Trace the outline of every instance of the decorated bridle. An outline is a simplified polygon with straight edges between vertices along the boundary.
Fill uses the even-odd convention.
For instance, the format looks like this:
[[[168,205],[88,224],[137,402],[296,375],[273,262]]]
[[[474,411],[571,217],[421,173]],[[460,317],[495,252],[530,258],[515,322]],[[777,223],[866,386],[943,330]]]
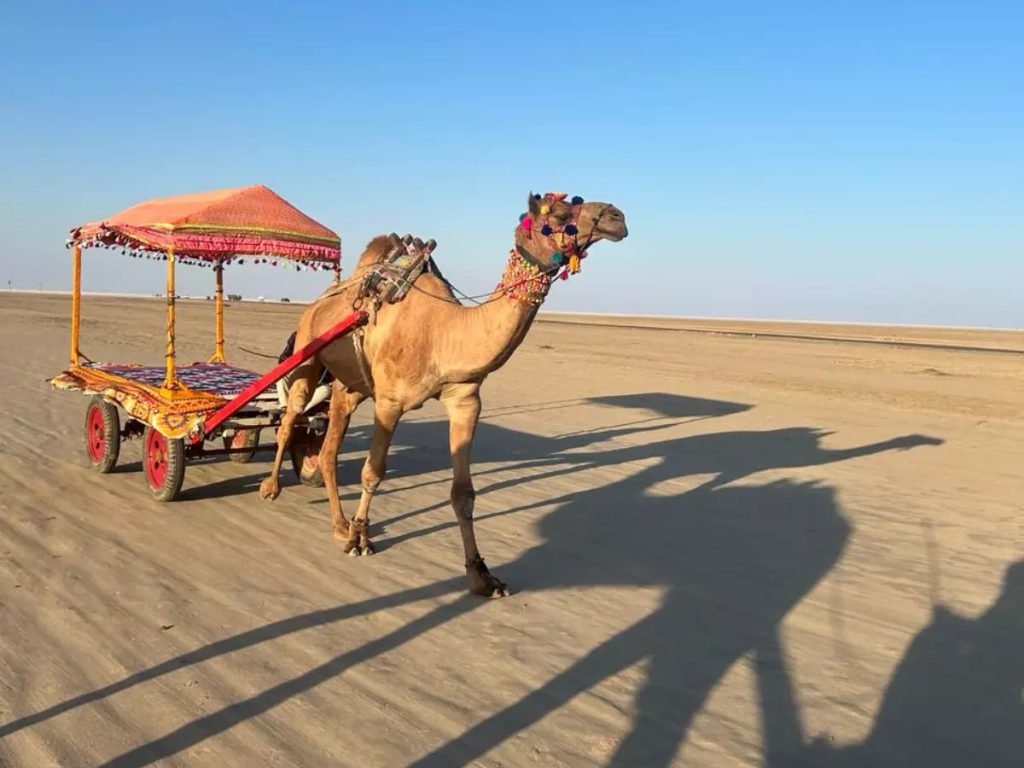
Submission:
[[[576,196],[570,200],[571,214],[567,222],[557,230],[551,226],[551,214],[553,203],[565,201],[565,193],[549,193],[543,197],[537,193],[533,197],[538,203],[539,215],[537,221],[528,213],[521,214],[519,225],[525,232],[527,238],[532,240],[535,231],[541,235],[552,239],[558,248],[549,255],[553,273],[562,270],[563,279],[580,271],[580,262],[585,250],[579,247],[577,221],[584,201],[582,197]],[[517,249],[522,257],[540,267],[545,267],[527,248],[517,244]]]
[[[582,245],[578,241],[579,230],[577,224],[584,201],[582,197],[575,196],[570,199],[571,212],[564,224],[556,220],[552,227],[551,213],[554,204],[565,201],[566,193],[547,193],[546,195],[534,194],[533,198],[538,204],[538,214],[536,218],[528,212],[519,217],[519,228],[525,231],[526,238],[532,241],[534,232],[551,239],[556,246],[548,256],[549,264],[545,263],[526,247],[518,243],[510,255],[509,263],[499,287],[513,299],[536,306],[544,300],[554,277],[564,280],[581,271],[581,263],[593,241],[598,222],[611,205],[605,205],[596,215],[586,243]]]

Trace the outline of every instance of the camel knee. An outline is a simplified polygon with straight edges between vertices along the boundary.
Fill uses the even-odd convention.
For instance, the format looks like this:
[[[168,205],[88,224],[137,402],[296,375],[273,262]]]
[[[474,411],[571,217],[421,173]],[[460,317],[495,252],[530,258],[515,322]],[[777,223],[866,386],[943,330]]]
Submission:
[[[379,487],[383,479],[386,472],[386,464],[383,460],[378,465],[368,459],[364,464],[361,474],[361,481],[363,490],[370,494],[374,493]]]
[[[311,397],[311,389],[309,381],[304,377],[295,380],[290,386],[288,391],[287,412],[296,414],[303,412]]]
[[[456,515],[461,521],[472,521],[475,504],[476,493],[472,483],[460,483],[456,482],[452,484],[451,495],[451,502]]]

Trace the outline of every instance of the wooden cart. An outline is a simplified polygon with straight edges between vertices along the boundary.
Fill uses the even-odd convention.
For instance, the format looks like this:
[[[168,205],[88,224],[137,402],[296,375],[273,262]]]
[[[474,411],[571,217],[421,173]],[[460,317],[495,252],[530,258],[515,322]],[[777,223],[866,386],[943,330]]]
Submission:
[[[72,319],[69,368],[51,380],[55,389],[82,392],[90,396],[85,418],[85,450],[92,468],[107,474],[116,466],[122,441],[142,437],[144,476],[155,499],[168,502],[179,496],[187,461],[223,454],[237,461],[248,461],[259,448],[260,430],[277,428],[283,413],[274,385],[326,345],[366,323],[366,313],[355,312],[263,375],[227,363],[224,356],[223,277],[224,267],[247,258],[299,268],[333,270],[337,281],[340,262],[340,240],[336,234],[296,209],[266,187],[258,186],[150,200],[102,220],[73,229],[69,243],[73,258]],[[94,362],[79,352],[82,250],[97,246],[116,248],[138,258],[157,258],[167,261],[167,332],[164,367]],[[175,270],[178,263],[211,267],[215,277],[215,348],[210,360],[178,368],[175,357]],[[315,484],[319,476],[315,458],[326,423],[326,404],[302,415],[290,450],[299,479]]]

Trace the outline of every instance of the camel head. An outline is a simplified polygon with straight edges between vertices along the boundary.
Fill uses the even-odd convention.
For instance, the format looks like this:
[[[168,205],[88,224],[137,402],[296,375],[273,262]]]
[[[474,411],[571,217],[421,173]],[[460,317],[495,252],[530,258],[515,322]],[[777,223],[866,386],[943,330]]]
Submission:
[[[555,271],[564,265],[571,273],[579,272],[579,261],[586,256],[591,245],[602,240],[619,241],[628,235],[624,214],[614,205],[601,202],[585,202],[580,196],[569,198],[563,193],[550,193],[543,195],[531,193],[528,199],[528,211],[520,216],[520,222],[516,232],[516,246],[520,254],[545,271]]]

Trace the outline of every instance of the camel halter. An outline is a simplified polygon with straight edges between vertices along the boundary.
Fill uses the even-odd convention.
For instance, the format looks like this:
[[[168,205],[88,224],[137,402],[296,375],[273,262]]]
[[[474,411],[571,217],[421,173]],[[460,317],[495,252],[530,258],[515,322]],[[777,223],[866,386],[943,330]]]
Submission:
[[[586,255],[585,250],[593,241],[592,235],[585,246],[580,248],[578,240],[579,231],[577,223],[584,201],[582,197],[575,196],[570,200],[571,210],[569,219],[558,229],[552,228],[550,216],[553,203],[564,202],[566,195],[562,193],[548,193],[544,196],[535,193],[534,198],[539,204],[539,216],[536,221],[528,212],[520,216],[519,227],[525,231],[527,239],[532,239],[535,231],[545,237],[551,238],[560,237],[561,242],[554,240],[557,246],[548,257],[553,267],[547,267],[524,246],[517,243],[516,249],[520,256],[538,268],[547,272],[556,273],[565,266],[559,278],[567,279],[569,275],[578,273],[581,269],[580,262]]]

